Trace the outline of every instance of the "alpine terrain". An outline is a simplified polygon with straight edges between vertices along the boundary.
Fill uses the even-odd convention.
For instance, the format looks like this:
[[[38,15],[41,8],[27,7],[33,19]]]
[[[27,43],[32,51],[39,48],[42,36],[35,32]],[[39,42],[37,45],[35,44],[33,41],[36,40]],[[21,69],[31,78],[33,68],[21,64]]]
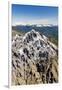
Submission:
[[[12,70],[12,73],[11,71],[12,77],[12,85],[21,85],[25,84],[23,85],[30,84],[40,84],[38,83],[42,84],[41,83],[47,84],[45,83],[57,83],[58,81],[58,47],[50,41],[49,42],[49,38],[42,34],[39,33],[41,32],[35,31],[33,28],[32,30],[24,34],[19,35],[19,34],[14,35],[12,38],[12,63],[11,61],[12,67],[11,66]]]

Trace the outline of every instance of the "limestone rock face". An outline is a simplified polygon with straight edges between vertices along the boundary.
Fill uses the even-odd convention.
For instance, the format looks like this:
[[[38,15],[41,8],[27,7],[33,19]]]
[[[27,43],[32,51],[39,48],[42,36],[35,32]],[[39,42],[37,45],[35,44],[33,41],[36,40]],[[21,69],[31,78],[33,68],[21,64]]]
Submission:
[[[31,84],[47,83],[59,82],[58,81],[58,73],[57,68],[58,64],[57,61],[58,63],[57,58],[57,51],[58,51],[56,46],[52,43],[50,42],[46,36],[42,35],[39,34],[41,33],[34,31],[36,30],[31,30],[31,31],[26,33],[23,37],[23,35],[17,35],[12,38],[12,85],[16,85]]]

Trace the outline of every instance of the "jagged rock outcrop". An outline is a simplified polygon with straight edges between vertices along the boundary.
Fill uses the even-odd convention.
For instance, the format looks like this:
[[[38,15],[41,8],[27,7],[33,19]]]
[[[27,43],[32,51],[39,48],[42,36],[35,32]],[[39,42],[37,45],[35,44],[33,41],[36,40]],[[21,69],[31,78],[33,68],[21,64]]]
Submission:
[[[50,42],[46,36],[42,35],[39,34],[41,33],[34,31],[36,30],[31,30],[31,31],[26,33],[24,36],[22,34],[21,36],[17,35],[14,37],[13,36],[12,43],[12,85],[16,85],[29,84],[47,83],[59,82],[58,81],[58,71],[57,67],[58,65],[57,56],[57,52],[58,52],[57,48],[54,44]]]

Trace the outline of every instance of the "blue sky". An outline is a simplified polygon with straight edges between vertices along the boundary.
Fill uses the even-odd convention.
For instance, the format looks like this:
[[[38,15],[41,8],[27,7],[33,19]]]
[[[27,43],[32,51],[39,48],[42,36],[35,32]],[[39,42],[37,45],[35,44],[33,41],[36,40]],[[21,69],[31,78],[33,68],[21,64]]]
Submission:
[[[57,25],[58,23],[58,8],[56,7],[40,6],[38,6],[26,5],[12,4],[12,25],[13,25],[17,24],[15,25],[20,24],[50,24]]]

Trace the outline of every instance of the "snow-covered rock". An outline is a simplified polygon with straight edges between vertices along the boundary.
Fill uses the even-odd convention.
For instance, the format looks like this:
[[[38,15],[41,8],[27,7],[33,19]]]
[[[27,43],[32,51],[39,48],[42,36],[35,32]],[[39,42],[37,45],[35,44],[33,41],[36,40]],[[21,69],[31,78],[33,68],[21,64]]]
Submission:
[[[30,58],[33,56],[33,58],[35,60],[35,57],[37,61],[40,58],[42,59],[43,58],[47,57],[47,53],[48,53],[49,57],[55,56],[54,55],[56,54],[56,51],[52,47],[53,45],[50,43],[51,45],[49,45],[49,43],[48,43],[48,38],[46,36],[43,35],[42,36],[39,33],[34,30],[33,30],[25,34],[25,36],[24,35],[21,41],[17,40],[15,42],[13,41],[13,43],[15,43],[16,44],[16,47],[18,43],[20,44],[18,45],[20,48],[18,50],[20,54],[20,55],[23,54],[28,57],[28,55],[30,55]],[[17,35],[15,36],[16,39],[18,38],[19,39],[20,36]],[[25,53],[23,52],[24,48],[26,49]],[[27,55],[27,51],[28,51],[28,55]],[[56,49],[56,46],[55,49]],[[20,42],[22,42],[20,43]],[[23,46],[21,47],[21,46]],[[52,45],[52,46],[51,46]],[[26,54],[26,55],[25,54]],[[33,55],[32,55],[33,54]]]
[[[54,58],[57,54],[56,49],[57,51],[57,47],[49,41],[48,42],[48,38],[46,36],[42,35],[40,35],[40,33],[35,31],[33,28],[32,30],[28,32],[23,36],[24,35],[20,36],[16,35],[13,39],[12,44],[12,67],[16,68],[14,69],[16,70],[11,72],[13,72],[13,75],[15,73],[17,77],[16,71],[18,70],[17,67],[18,69],[19,67],[18,76],[20,72],[20,76],[24,76],[21,78],[23,82],[21,83],[20,81],[20,84],[24,84],[28,83],[29,85],[29,81],[30,79],[25,83],[26,78],[27,80],[26,70],[29,78],[29,75],[31,79],[32,77],[30,75],[31,70],[34,75],[35,72],[35,75],[34,76],[38,74],[36,66],[36,62],[39,62],[43,61],[44,62],[48,61],[47,62],[51,59],[49,58]],[[40,71],[44,70],[42,68],[42,64],[40,65],[40,62],[39,64],[38,66],[41,67],[41,70]],[[32,70],[33,65],[34,67]],[[15,82],[16,81],[12,82],[15,83]],[[44,65],[43,67],[45,67]],[[34,68],[34,72],[33,70]],[[25,77],[24,75],[25,73]],[[40,79],[40,76],[39,77]]]

